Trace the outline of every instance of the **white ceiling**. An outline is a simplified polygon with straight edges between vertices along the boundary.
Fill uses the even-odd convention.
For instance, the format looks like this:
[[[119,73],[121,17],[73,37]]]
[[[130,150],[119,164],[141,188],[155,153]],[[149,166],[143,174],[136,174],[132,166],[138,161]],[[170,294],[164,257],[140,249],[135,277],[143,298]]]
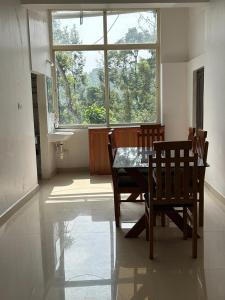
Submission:
[[[98,9],[131,8],[129,9],[136,8],[152,8],[175,7],[189,7],[204,6],[210,0],[173,0],[173,2],[170,0],[141,0],[141,4],[138,0],[108,0],[104,1],[98,0],[43,0],[21,0],[21,3],[30,8],[37,9],[74,9],[78,10],[91,9]]]

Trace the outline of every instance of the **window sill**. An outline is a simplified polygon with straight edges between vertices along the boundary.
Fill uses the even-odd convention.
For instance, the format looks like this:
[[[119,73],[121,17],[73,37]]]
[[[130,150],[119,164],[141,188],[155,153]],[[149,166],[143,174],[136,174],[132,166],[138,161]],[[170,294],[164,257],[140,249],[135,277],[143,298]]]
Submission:
[[[72,125],[68,126],[64,125],[64,126],[62,125],[55,129],[55,131],[71,131],[79,129],[96,129],[101,128],[99,129],[116,128],[130,128],[141,127],[139,126],[143,124],[148,125],[152,125],[160,123],[161,122],[147,123],[146,123],[142,122],[144,123],[140,123],[124,124],[112,124],[108,126],[106,124],[100,125]]]

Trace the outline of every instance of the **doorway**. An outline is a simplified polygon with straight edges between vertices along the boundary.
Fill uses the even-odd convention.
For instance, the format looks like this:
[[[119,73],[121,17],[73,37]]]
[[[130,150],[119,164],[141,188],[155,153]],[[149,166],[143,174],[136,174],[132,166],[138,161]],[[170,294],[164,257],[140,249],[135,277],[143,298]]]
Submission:
[[[39,114],[38,100],[37,89],[37,75],[33,73],[31,73],[32,95],[33,105],[34,127],[35,139],[36,156],[37,172],[38,180],[39,182],[42,176],[41,171],[41,158],[40,139],[40,133]]]
[[[203,129],[204,111],[204,68],[202,68],[196,71],[196,117],[196,129]]]

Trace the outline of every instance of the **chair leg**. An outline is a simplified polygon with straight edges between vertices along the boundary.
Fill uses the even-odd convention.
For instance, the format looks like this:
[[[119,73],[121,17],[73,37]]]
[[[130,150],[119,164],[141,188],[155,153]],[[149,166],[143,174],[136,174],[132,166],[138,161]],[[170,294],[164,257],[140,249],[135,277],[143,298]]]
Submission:
[[[203,227],[204,221],[204,187],[200,189],[199,196],[199,226],[202,227]]]
[[[153,259],[154,258],[153,249],[153,237],[154,221],[154,213],[153,208],[150,209],[149,224],[149,236],[150,244],[149,242],[150,246],[150,259]]]
[[[145,209],[145,219],[146,233],[146,241],[149,241],[149,217],[148,212],[146,207]]]
[[[187,238],[187,209],[185,206],[183,209],[183,237],[185,241]]]
[[[116,193],[114,195],[114,205],[115,219],[116,227],[119,227],[120,225],[120,194]]]
[[[161,214],[161,226],[164,227],[165,227],[165,213],[163,212],[159,213]]]
[[[153,226],[156,226],[157,214],[156,212],[153,216]]]
[[[193,222],[192,233],[192,256],[193,258],[197,258],[197,204],[195,204],[192,211],[192,218]]]

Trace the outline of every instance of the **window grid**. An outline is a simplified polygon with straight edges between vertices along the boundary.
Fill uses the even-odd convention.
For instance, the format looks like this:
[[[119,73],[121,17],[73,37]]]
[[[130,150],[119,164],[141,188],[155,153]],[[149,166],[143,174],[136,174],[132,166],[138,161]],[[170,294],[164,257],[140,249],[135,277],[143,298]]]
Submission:
[[[146,43],[124,44],[108,44],[107,37],[107,10],[103,10],[103,24],[104,44],[100,45],[73,44],[65,45],[54,45],[53,42],[52,15],[53,10],[49,12],[49,20],[50,28],[49,26],[50,36],[51,57],[55,67],[55,53],[58,51],[100,51],[104,51],[104,61],[105,83],[105,96],[106,122],[105,124],[90,124],[86,125],[78,124],[58,124],[57,129],[72,128],[77,128],[100,127],[109,127],[113,126],[114,127],[134,125],[138,125],[141,123],[124,123],[110,124],[109,117],[109,92],[108,59],[108,51],[113,50],[135,50],[133,49],[142,50],[156,50],[156,104],[156,112],[157,118],[156,123],[160,123],[161,119],[160,115],[161,113],[161,108],[159,99],[160,97],[160,47],[159,43],[160,37],[160,25],[159,18],[160,18],[158,9],[151,10],[151,11],[155,11],[157,16],[157,39],[156,43]],[[56,119],[59,120],[59,107],[57,91],[56,69],[54,66],[52,69],[52,73],[54,89],[53,93],[55,110],[56,114]],[[132,12],[136,12],[135,8]],[[149,10],[142,10],[145,11],[149,11]]]

